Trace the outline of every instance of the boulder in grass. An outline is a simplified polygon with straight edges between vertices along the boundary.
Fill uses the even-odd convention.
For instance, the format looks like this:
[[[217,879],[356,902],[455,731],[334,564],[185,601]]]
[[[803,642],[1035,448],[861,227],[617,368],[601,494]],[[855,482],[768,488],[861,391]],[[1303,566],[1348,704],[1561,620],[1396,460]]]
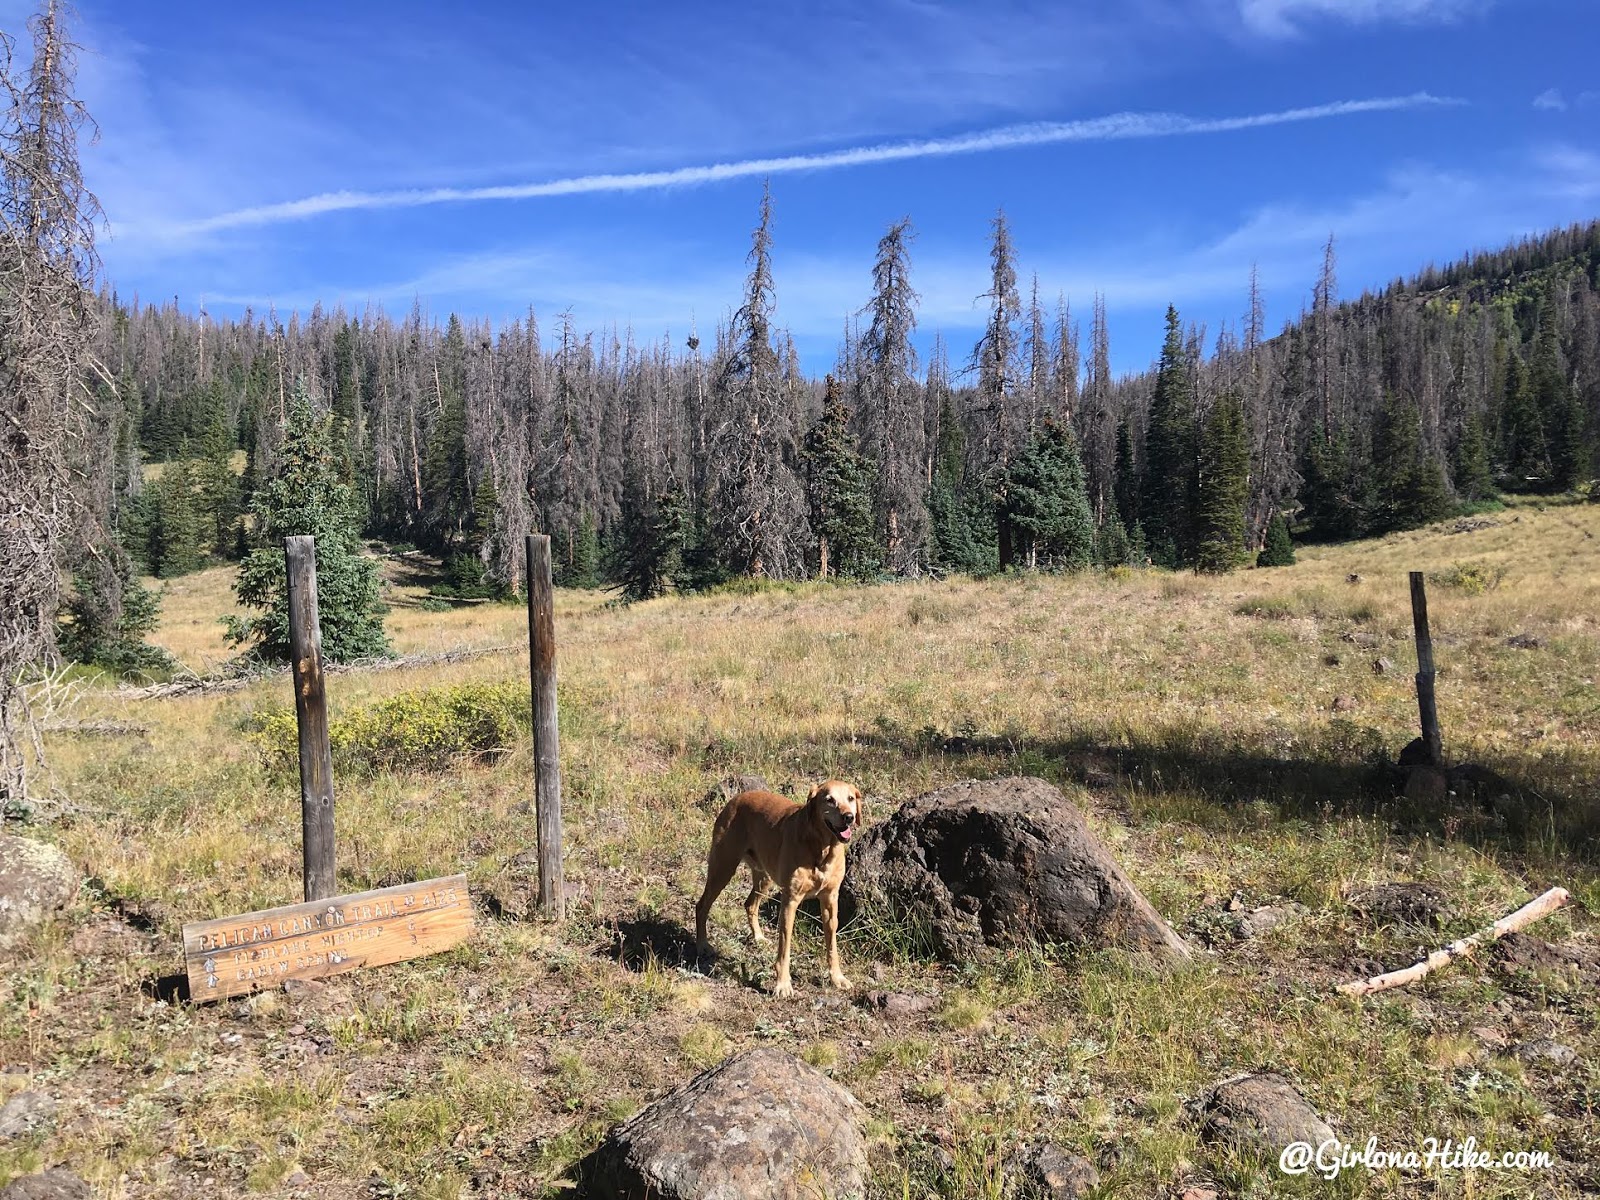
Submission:
[[[25,838],[0,834],[0,949],[14,944],[30,929],[67,906],[79,890],[79,876],[67,857],[53,845]]]
[[[1186,959],[1192,951],[1134,886],[1062,791],[1038,778],[1015,777],[955,784],[910,800],[884,821],[867,829],[853,844],[841,893],[841,909],[847,919],[860,915],[911,928],[939,958],[961,962],[986,948],[1044,944],[1124,948],[1167,959]]]
[[[861,1106],[849,1092],[812,1067],[775,1048],[761,1048],[742,1053],[692,1079],[612,1130],[587,1162],[587,1195],[600,1200],[799,1200],[825,1196],[839,1200],[864,1194],[868,1169]]]
[[[1219,1083],[1190,1105],[1205,1139],[1264,1154],[1275,1160],[1290,1143],[1303,1142],[1316,1147],[1335,1137],[1334,1131],[1288,1079],[1274,1072],[1240,1074]]]
[[[1076,1200],[1089,1194],[1099,1184],[1099,1173],[1094,1164],[1082,1156],[1069,1153],[1054,1144],[1047,1143],[1018,1150],[1007,1160],[1006,1169],[1014,1182],[1016,1194],[1031,1200]]]
[[[39,1174],[20,1177],[0,1189],[0,1200],[90,1200],[90,1191],[85,1182],[74,1175],[62,1169],[52,1169]]]

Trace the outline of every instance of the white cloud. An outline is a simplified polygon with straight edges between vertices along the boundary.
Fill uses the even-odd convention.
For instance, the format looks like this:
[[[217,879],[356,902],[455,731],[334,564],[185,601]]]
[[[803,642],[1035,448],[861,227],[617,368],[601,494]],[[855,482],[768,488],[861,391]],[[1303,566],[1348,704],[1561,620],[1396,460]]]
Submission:
[[[1256,33],[1272,37],[1288,37],[1300,32],[1302,25],[1318,19],[1343,21],[1354,24],[1374,24],[1387,21],[1418,22],[1450,22],[1469,12],[1484,8],[1492,0],[1239,0],[1239,12],[1246,26]]]
[[[450,187],[388,191],[343,191],[323,193],[297,200],[238,209],[200,220],[159,224],[136,231],[174,240],[232,229],[277,224],[337,212],[406,208],[455,203],[512,200],[696,186],[737,179],[1059,144],[1212,134],[1359,114],[1460,103],[1418,92],[1410,96],[1363,99],[1237,117],[1198,118],[1166,113],[1126,113],[1069,122],[1042,122],[1007,127],[952,137],[874,145],[822,153],[763,158],[655,171],[578,176],[550,181],[474,187]]]
[[[1555,111],[1565,111],[1569,106],[1558,88],[1550,88],[1539,94],[1533,101],[1533,107],[1537,109]]]

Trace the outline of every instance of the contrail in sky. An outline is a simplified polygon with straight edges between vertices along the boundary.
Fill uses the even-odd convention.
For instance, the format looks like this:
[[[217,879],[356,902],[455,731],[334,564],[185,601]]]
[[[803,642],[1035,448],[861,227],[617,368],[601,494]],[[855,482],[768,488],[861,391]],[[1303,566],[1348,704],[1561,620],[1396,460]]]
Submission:
[[[193,234],[302,220],[333,212],[420,207],[429,205],[635,191],[710,184],[735,179],[1060,144],[1214,134],[1359,114],[1451,105],[1463,102],[1419,92],[1408,96],[1351,100],[1260,114],[1219,118],[1196,118],[1170,113],[1123,113],[1085,120],[1023,124],[944,138],[888,143],[828,152],[757,159],[656,171],[589,175],[541,182],[466,188],[328,192],[293,201],[250,207],[168,227],[169,231]]]

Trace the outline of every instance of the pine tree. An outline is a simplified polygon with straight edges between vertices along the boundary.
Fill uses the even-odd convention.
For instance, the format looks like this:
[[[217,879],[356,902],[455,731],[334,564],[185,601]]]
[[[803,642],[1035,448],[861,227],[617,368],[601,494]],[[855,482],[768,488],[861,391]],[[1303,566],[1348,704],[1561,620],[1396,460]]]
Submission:
[[[360,554],[354,493],[340,473],[341,452],[332,415],[315,413],[303,381],[298,381],[286,406],[277,474],[253,497],[254,547],[241,563],[234,590],[241,606],[261,610],[257,617],[228,619],[229,638],[236,644],[247,645],[267,661],[286,661],[290,651],[284,538],[294,535],[314,536],[321,638],[324,656],[335,663],[386,654],[377,562]]]
[[[1139,522],[1140,510],[1140,493],[1138,471],[1134,453],[1134,442],[1128,422],[1125,418],[1117,423],[1115,438],[1114,478],[1113,493],[1115,514],[1124,528]]]
[[[1287,521],[1281,511],[1275,510],[1270,518],[1266,532],[1265,544],[1257,559],[1257,567],[1274,567],[1295,565],[1295,555]]]
[[[1026,566],[1050,569],[1079,570],[1091,564],[1094,554],[1094,523],[1086,495],[1082,462],[1072,433],[1049,417],[1045,419],[1022,453],[1018,455],[1006,477],[1006,518],[1014,528]]]
[[[470,488],[471,470],[466,449],[465,342],[459,317],[452,313],[432,382],[440,411],[429,436],[423,466],[425,536],[428,546],[443,554],[453,553],[472,517],[472,502]]]
[[[1299,496],[1306,524],[1317,539],[1334,540],[1360,537],[1372,530],[1375,496],[1372,467],[1346,430],[1341,427],[1328,437],[1320,427],[1313,431],[1301,462],[1302,483]]]
[[[197,571],[204,565],[203,539],[206,535],[206,519],[199,506],[196,473],[185,442],[180,444],[178,457],[167,463],[160,477],[145,493],[148,497],[146,530],[147,548],[144,558],[148,571],[160,578],[173,578]]]
[[[213,555],[219,558],[231,557],[237,546],[237,526],[241,513],[239,480],[233,469],[233,440],[225,423],[220,404],[212,413],[201,442],[201,457],[194,469],[194,481],[204,528],[203,537]]]
[[[1145,466],[1141,495],[1141,522],[1155,564],[1175,568],[1193,560],[1194,538],[1192,504],[1196,470],[1194,414],[1190,367],[1177,311],[1170,305],[1166,315],[1166,333],[1157,373],[1146,438]]]
[[[176,664],[168,652],[144,640],[159,622],[160,597],[143,585],[133,573],[131,561],[118,545],[109,544],[86,556],[73,574],[59,627],[59,643],[63,653],[72,661],[101,667],[123,677],[147,677],[170,672]]]
[[[688,507],[681,571],[673,580],[676,590],[685,593],[701,592],[713,589],[727,582],[731,576],[717,542],[711,517],[705,504],[701,502]]]
[[[998,569],[993,509],[987,490],[968,482],[965,465],[965,438],[948,395],[941,404],[939,430],[928,504],[930,516],[929,562],[938,572],[986,576]]]
[[[1465,501],[1488,500],[1494,493],[1493,471],[1489,456],[1482,415],[1476,411],[1467,417],[1455,445],[1452,461],[1452,479],[1456,493]]]
[[[645,499],[634,487],[624,504],[623,524],[614,572],[617,590],[630,602],[648,600],[665,594],[673,584],[681,579],[684,552],[690,532],[689,512],[680,491],[669,488],[651,500]]]
[[[857,450],[855,438],[849,431],[849,414],[840,397],[837,382],[829,375],[826,381],[823,414],[807,434],[804,445],[805,481],[812,533],[816,539],[818,576],[825,578],[831,573],[850,578],[871,578],[882,566],[874,530],[871,466]]]
[[[1378,501],[1374,516],[1375,532],[1388,532],[1417,527],[1442,518],[1449,512],[1449,497],[1441,466],[1426,449],[1422,437],[1421,417],[1415,404],[1391,394],[1379,418],[1374,437],[1374,467],[1378,482]]]
[[[603,556],[599,526],[591,515],[586,512],[581,515],[576,529],[568,530],[566,553],[556,565],[553,582],[558,586],[587,590],[598,588],[603,582],[601,569]]]
[[[873,269],[873,298],[862,312],[871,316],[860,346],[859,413],[860,445],[876,467],[873,491],[873,505],[884,564],[894,574],[915,574],[920,570],[927,529],[922,472],[925,449],[925,419],[922,390],[916,380],[917,361],[911,338],[915,331],[917,295],[910,285],[909,219],[895,223],[879,242]]]
[[[1133,560],[1133,547],[1126,528],[1117,512],[1111,511],[1096,532],[1095,551],[1095,564],[1103,568],[1109,568],[1129,565]]]
[[[1508,485],[1516,491],[1536,486],[1550,475],[1550,461],[1542,418],[1527,367],[1514,347],[1507,356],[1505,392],[1501,410],[1501,456],[1505,464]]]
[[[1194,520],[1196,539],[1195,566],[1200,572],[1225,573],[1246,561],[1245,536],[1245,508],[1248,497],[1250,454],[1243,412],[1236,396],[1226,395],[1216,401],[1206,421],[1199,459]]]

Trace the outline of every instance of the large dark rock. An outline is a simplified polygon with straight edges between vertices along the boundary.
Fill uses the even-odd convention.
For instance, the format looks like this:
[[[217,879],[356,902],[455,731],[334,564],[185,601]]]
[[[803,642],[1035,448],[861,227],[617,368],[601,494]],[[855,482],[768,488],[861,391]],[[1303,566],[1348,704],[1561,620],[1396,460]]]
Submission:
[[[1316,1147],[1335,1137],[1333,1130],[1285,1077],[1271,1072],[1239,1075],[1218,1083],[1190,1106],[1200,1123],[1202,1135],[1208,1139],[1267,1154],[1274,1160],[1288,1144],[1300,1141]]]
[[[915,798],[855,839],[848,862],[840,903],[847,919],[860,912],[913,929],[939,957],[954,961],[968,958],[986,946],[1007,947],[1032,943],[1122,947],[1170,958],[1187,958],[1192,951],[1131,883],[1073,805],[1058,789],[1035,777],[962,782]]]
[[[90,1200],[90,1191],[85,1182],[65,1170],[53,1169],[42,1173],[21,1177],[0,1189],[0,1200]]]
[[[747,1051],[694,1078],[611,1131],[589,1161],[587,1195],[602,1200],[791,1200],[824,1196],[839,1200],[864,1195],[867,1166],[861,1107],[851,1094],[812,1067],[774,1048]]]
[[[1046,1143],[1020,1150],[1009,1157],[1006,1163],[1007,1173],[1015,1183],[1015,1193],[1030,1200],[1079,1200],[1099,1184],[1099,1173],[1095,1165],[1082,1156],[1071,1154],[1054,1144]]]
[[[1452,915],[1443,892],[1431,885],[1417,882],[1390,882],[1359,889],[1348,897],[1350,907],[1377,925],[1438,926]]]
[[[24,933],[67,905],[79,890],[79,877],[67,857],[57,848],[46,843],[19,837],[0,835],[0,948],[4,948],[19,940]]]

